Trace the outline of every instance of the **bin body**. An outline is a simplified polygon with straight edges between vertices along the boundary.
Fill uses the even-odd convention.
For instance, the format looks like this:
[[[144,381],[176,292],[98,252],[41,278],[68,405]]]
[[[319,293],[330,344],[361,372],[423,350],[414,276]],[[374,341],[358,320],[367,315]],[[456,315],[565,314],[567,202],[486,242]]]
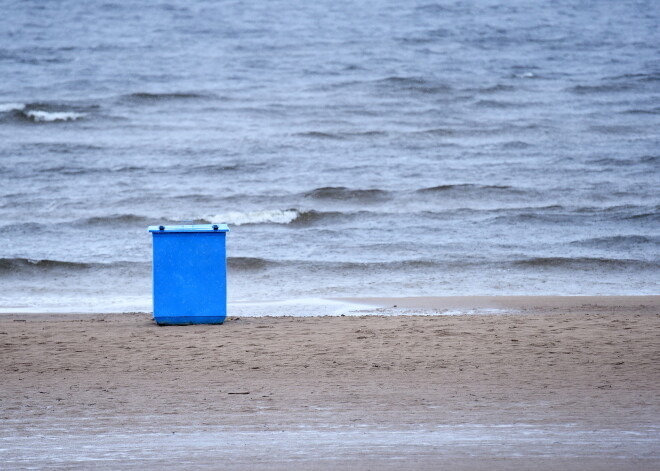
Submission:
[[[150,226],[149,230],[153,236],[153,301],[154,319],[160,325],[215,324],[222,324],[226,318],[227,306],[226,269],[226,234],[228,230],[226,225],[185,225],[183,226]]]

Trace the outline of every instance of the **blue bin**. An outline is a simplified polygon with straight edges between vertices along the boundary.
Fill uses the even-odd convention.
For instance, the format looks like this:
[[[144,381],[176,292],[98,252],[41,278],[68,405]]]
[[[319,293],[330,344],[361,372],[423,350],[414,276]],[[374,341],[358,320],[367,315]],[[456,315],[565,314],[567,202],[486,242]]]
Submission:
[[[153,299],[154,318],[158,325],[221,324],[226,320],[227,305],[226,270],[226,234],[229,230],[225,224],[150,226],[149,230],[153,236]]]

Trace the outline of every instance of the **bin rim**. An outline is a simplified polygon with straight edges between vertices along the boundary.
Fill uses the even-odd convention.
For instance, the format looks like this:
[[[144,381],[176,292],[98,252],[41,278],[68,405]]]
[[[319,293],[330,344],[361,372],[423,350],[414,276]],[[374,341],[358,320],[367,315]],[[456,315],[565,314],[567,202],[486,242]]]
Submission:
[[[184,232],[209,232],[213,233],[222,232],[229,232],[229,227],[225,224],[194,224],[192,225],[171,225],[149,226],[147,231],[154,233],[170,233],[175,232],[179,233]],[[218,228],[214,230],[214,226]]]

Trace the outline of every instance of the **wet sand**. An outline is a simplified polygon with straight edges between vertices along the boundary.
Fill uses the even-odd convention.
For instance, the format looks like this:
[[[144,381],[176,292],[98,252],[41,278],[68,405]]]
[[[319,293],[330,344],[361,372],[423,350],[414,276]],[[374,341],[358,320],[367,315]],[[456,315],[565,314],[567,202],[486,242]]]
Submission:
[[[245,317],[217,326],[157,327],[148,314],[0,315],[1,412],[0,457],[4,468],[120,469],[191,469],[484,469],[659,469],[660,456],[660,296],[589,298],[426,298],[352,299],[382,307],[364,307],[371,314],[340,317]],[[493,306],[504,315],[429,315],[429,310],[488,309]],[[388,316],[376,314],[397,304],[397,309],[424,311],[424,316]]]

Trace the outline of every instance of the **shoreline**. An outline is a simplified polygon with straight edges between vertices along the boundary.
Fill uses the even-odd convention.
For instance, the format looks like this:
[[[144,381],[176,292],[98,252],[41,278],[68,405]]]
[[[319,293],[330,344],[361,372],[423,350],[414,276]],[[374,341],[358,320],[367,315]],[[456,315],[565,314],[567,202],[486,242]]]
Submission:
[[[404,297],[362,297],[332,298],[339,300],[344,300],[348,302],[383,307],[395,307],[401,309],[413,309],[441,311],[446,310],[478,311],[489,310],[527,312],[541,311],[546,312],[577,307],[586,307],[598,310],[638,308],[653,310],[660,310],[660,295],[617,295],[561,296],[557,295],[531,296],[514,296],[426,296]]]
[[[399,297],[350,297],[304,298],[270,301],[232,302],[228,303],[228,317],[289,317],[385,315],[389,316],[402,315],[453,315],[472,314],[485,315],[511,313],[549,313],[567,309],[588,307],[592,312],[617,312],[632,308],[639,309],[644,312],[660,312],[660,295],[617,295],[561,296],[557,295],[527,296],[421,296]],[[99,312],[68,312],[64,309],[53,312],[12,312],[10,307],[0,312],[0,318],[8,316],[55,316],[117,314],[151,314],[151,311]]]
[[[0,365],[4,378],[0,389],[2,457],[9,469],[43,465],[52,461],[65,468],[116,469],[117,465],[146,469],[187,469],[222,462],[226,469],[309,469],[315,467],[354,469],[482,469],[486,463],[494,470],[518,468],[551,469],[656,469],[660,464],[660,366],[660,313],[655,296],[649,303],[578,304],[567,308],[544,304],[520,312],[494,315],[379,315],[377,308],[364,315],[312,317],[242,317],[218,326],[157,327],[149,314],[49,314],[0,316]]]

